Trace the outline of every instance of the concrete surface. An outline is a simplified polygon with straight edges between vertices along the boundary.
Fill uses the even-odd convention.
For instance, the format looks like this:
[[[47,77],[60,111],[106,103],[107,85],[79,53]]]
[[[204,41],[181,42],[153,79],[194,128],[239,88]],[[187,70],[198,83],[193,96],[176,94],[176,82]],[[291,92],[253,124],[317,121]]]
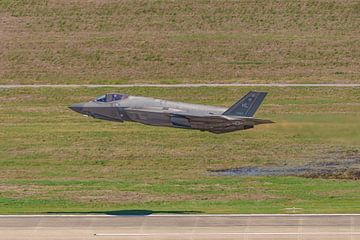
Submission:
[[[347,240],[360,239],[360,215],[298,215],[285,214],[281,215],[164,215],[130,216],[88,215],[38,215],[16,216],[18,215],[0,216],[0,239],[12,240],[17,239],[21,240],[32,239],[94,239],[98,240],[123,239],[127,240],[138,239],[226,239],[303,239],[332,240],[336,239]]]

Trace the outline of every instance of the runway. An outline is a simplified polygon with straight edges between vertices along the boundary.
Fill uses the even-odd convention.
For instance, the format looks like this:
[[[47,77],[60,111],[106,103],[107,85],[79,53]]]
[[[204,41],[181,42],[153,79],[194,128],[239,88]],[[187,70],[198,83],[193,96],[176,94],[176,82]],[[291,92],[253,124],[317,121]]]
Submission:
[[[23,85],[18,84],[12,85],[0,85],[0,88],[8,89],[15,88],[41,88],[45,87],[50,88],[76,88],[83,87],[92,88],[107,87],[120,88],[141,87],[156,87],[160,88],[195,87],[360,87],[360,84],[343,84],[339,83],[317,84],[302,84],[280,83],[254,84],[230,83],[217,83],[211,84],[205,83],[201,84],[202,83],[198,84],[45,84]]]
[[[123,239],[128,240],[137,239],[145,239],[149,240],[162,239],[254,239],[300,239],[304,240],[313,239],[322,240],[347,239],[351,240],[360,239],[360,215],[293,215],[289,214],[273,215],[248,215],[164,215],[130,216],[88,215],[5,215],[0,216],[0,239],[12,240],[37,239],[87,239],[102,240]]]

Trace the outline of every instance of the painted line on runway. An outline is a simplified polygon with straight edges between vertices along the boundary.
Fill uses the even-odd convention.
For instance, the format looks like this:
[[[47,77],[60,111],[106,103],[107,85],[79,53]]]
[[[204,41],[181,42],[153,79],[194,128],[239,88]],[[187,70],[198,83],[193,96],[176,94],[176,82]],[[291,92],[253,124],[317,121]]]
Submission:
[[[163,233],[159,232],[161,233],[95,233],[94,236],[101,236],[105,237],[110,236],[121,236],[126,237],[135,236],[133,237],[142,236],[181,236],[188,235],[186,236],[202,235],[206,236],[223,235],[360,235],[360,232],[305,232],[301,233],[297,232],[227,232],[205,233],[185,233],[181,232],[177,233]]]
[[[360,84],[344,84],[338,83],[310,84],[285,83],[266,83],[262,84],[230,83],[212,83],[208,84],[204,83],[200,83],[198,84],[24,84],[4,85],[0,85],[0,88],[61,88],[76,88],[81,87],[94,88],[107,87],[120,88],[143,87],[152,87],[167,88],[200,87],[360,87]]]

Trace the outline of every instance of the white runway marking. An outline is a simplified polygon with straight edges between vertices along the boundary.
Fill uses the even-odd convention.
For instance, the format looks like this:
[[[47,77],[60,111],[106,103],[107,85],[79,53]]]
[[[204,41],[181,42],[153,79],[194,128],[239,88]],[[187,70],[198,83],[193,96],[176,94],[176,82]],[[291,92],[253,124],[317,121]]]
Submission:
[[[26,85],[28,84],[23,85],[19,84],[9,85],[0,85],[0,88],[4,88],[8,89],[13,88],[42,88],[46,87],[51,88],[73,88],[84,87],[91,88],[108,87],[119,88],[142,87],[157,87],[161,88],[194,87],[360,87],[360,84],[345,84],[337,83],[319,84],[315,84],[279,83],[250,84],[234,83],[214,83],[210,84],[204,83],[197,84],[42,84]]]

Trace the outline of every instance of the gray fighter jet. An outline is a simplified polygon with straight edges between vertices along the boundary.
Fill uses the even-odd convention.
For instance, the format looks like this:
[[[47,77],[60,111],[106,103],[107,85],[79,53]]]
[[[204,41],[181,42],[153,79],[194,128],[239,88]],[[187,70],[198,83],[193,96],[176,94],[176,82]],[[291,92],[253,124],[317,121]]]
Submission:
[[[91,101],[84,103],[73,104],[69,108],[81,114],[104,120],[121,122],[126,121],[138,122],[144,124],[158,126],[163,126],[188,129],[193,129],[215,133],[225,133],[240,130],[244,130],[252,128],[256,125],[260,124],[273,123],[271,120],[259,119],[253,117],[256,111],[266,96],[267,92],[250,92],[229,108],[194,104],[184,103],[137,96],[132,96],[124,94],[112,93],[105,94]]]

